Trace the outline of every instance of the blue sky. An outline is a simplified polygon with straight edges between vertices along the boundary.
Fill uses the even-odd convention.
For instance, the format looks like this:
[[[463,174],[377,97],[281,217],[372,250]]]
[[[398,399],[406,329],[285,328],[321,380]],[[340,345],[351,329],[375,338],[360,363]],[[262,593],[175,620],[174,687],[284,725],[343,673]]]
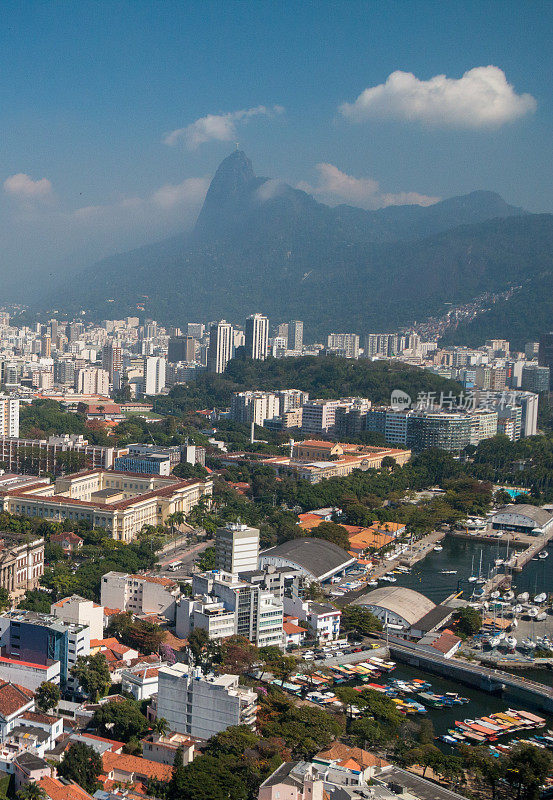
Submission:
[[[0,268],[7,290],[18,273],[31,276],[60,269],[80,268],[96,258],[173,233],[192,223],[212,172],[238,140],[259,173],[312,189],[320,200],[376,207],[399,202],[427,202],[481,188],[496,190],[508,201],[534,211],[553,212],[552,122],[553,6],[546,2],[299,2],[163,2],[60,2],[3,2],[0,41],[2,103],[0,165],[0,237]],[[388,81],[397,71],[415,76]],[[496,71],[470,72],[493,65]]]

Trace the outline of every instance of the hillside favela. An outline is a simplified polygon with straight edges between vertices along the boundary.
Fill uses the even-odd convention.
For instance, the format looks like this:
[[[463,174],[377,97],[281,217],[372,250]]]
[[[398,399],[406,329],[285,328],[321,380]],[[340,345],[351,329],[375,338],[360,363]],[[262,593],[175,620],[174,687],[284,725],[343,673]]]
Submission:
[[[552,5],[544,0],[438,2],[175,0],[5,0],[0,27],[2,90],[0,173],[0,800],[546,800],[553,797],[553,332]]]

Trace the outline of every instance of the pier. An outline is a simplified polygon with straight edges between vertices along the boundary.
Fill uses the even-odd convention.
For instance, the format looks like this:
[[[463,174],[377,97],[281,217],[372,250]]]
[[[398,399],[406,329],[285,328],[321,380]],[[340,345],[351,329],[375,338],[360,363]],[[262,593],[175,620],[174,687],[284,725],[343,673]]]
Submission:
[[[388,642],[390,657],[397,661],[413,667],[418,667],[425,671],[448,678],[489,693],[497,693],[516,702],[540,709],[553,714],[553,688],[500,670],[486,667],[456,658],[447,659],[442,656],[429,653],[414,644],[395,639]]]

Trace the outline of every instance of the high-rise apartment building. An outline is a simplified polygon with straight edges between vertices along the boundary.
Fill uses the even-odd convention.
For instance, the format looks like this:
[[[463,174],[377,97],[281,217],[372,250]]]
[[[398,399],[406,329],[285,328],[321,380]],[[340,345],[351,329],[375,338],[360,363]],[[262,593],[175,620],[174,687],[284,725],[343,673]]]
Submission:
[[[107,344],[103,347],[102,354],[102,368],[108,372],[110,383],[114,383],[114,377],[116,373],[121,374],[123,367],[121,346],[114,344]]]
[[[359,336],[352,333],[330,333],[327,338],[327,349],[347,358],[357,359],[359,356]]]
[[[259,529],[238,523],[229,523],[224,527],[218,528],[216,534],[216,558],[217,568],[233,575],[237,575],[243,572],[258,570],[259,546]]]
[[[162,667],[159,671],[156,716],[167,720],[170,730],[207,740],[211,737],[231,726],[245,725],[253,729],[256,721],[257,695],[252,689],[239,686],[239,675],[204,675],[199,668],[192,668],[181,662],[169,667]]]
[[[234,421],[248,424],[254,422],[256,425],[263,426],[267,420],[271,420],[279,416],[280,411],[279,400],[278,396],[274,393],[261,391],[257,392],[248,391],[244,392],[234,393],[231,399],[231,417]]]
[[[310,435],[315,434],[327,434],[333,432],[335,427],[336,408],[340,405],[340,400],[326,400],[314,399],[308,401],[303,405],[302,416],[302,433]]]
[[[168,349],[168,361],[171,363],[182,361],[190,362],[195,360],[196,348],[197,341],[191,336],[173,336],[169,338]]]
[[[246,319],[245,336],[245,348],[247,357],[257,360],[263,360],[267,358],[268,352],[269,322],[268,318],[260,314],[255,314],[250,316]]]
[[[50,335],[46,334],[41,337],[41,357],[47,358],[51,358],[51,339]]]
[[[11,396],[4,395],[0,395],[0,436],[19,437],[19,399]]]
[[[540,366],[546,366],[550,368],[550,388],[553,388],[553,332],[541,334],[540,339],[538,353],[538,362]]]
[[[233,326],[224,320],[213,324],[210,329],[209,347],[208,354],[208,371],[212,373],[223,373],[228,363],[233,356]]]
[[[303,321],[295,320],[288,323],[288,349],[297,352],[301,352],[303,347],[303,332],[304,326]]]
[[[202,323],[187,323],[187,335],[195,339],[200,339],[204,336],[205,330],[205,325]]]
[[[75,379],[75,389],[79,394],[92,395],[98,395],[107,396],[109,393],[109,374],[107,370],[94,367],[90,367],[78,370]]]
[[[165,386],[166,382],[166,362],[165,358],[153,356],[144,356],[144,395],[156,395],[160,393]]]
[[[542,366],[535,364],[530,364],[524,365],[522,369],[521,386],[522,390],[533,392],[538,394],[549,391],[550,381],[550,366]]]

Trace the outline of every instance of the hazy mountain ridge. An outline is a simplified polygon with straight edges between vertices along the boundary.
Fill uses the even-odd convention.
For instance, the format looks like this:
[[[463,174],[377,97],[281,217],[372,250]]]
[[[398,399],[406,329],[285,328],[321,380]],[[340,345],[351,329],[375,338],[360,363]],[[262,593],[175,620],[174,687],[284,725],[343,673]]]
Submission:
[[[328,207],[302,191],[281,182],[255,176],[250,160],[238,150],[223,161],[213,178],[194,231],[102,260],[76,277],[63,291],[71,307],[88,308],[100,317],[132,313],[144,300],[147,316],[178,324],[187,320],[226,317],[235,321],[258,309],[273,319],[302,318],[313,335],[333,329],[364,331],[388,329],[442,312],[444,302],[463,302],[485,291],[496,291],[553,270],[553,216],[529,214],[507,204],[494,192],[478,191],[428,206],[400,206],[371,211],[344,205]]]

